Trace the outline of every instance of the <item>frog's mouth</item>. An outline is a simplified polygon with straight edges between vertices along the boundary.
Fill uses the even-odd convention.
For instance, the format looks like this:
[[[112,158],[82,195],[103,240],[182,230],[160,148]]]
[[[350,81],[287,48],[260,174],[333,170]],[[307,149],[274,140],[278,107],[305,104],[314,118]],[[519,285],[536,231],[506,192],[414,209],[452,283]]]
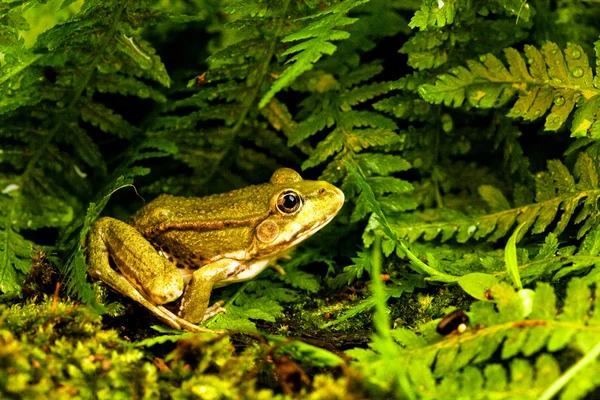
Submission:
[[[308,229],[300,232],[290,242],[290,247],[295,246],[309,237],[325,226],[334,218],[336,214],[334,214],[329,216],[323,220],[317,221]]]

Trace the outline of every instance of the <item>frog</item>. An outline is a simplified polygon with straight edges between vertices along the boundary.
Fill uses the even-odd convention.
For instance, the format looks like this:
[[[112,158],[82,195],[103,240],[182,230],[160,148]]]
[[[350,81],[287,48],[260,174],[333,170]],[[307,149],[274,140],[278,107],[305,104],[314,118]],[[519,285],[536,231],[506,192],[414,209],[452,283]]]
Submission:
[[[253,279],[290,249],[314,234],[333,219],[344,204],[344,193],[337,187],[323,180],[304,180],[294,169],[280,168],[275,171],[267,183],[254,185],[224,193],[201,197],[185,197],[162,194],[141,208],[126,222],[110,217],[103,217],[95,221],[87,235],[85,252],[89,276],[104,283],[121,295],[128,297],[144,307],[166,324],[176,329],[199,332],[209,330],[199,325],[215,315],[226,311],[220,301],[209,307],[210,296],[214,288]]]

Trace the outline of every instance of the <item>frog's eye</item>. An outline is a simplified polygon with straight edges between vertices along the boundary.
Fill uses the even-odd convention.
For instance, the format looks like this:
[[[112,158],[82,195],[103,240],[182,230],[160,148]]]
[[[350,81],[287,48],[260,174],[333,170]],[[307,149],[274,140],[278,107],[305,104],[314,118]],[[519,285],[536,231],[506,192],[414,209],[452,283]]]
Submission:
[[[294,213],[299,210],[302,204],[302,200],[299,194],[293,191],[285,191],[278,196],[277,202],[277,206],[278,210],[284,213],[289,214]]]

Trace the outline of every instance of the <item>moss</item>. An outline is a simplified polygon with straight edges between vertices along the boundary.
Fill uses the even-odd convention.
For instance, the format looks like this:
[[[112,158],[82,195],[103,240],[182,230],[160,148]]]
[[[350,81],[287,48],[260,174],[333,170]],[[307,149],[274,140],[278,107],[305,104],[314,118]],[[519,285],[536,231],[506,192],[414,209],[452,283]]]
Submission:
[[[313,383],[308,377],[296,385],[291,383],[299,370],[306,377],[303,366],[276,352],[277,347],[272,346],[258,335],[244,335],[244,341],[237,340],[238,344],[234,346],[229,335],[179,333],[174,336],[175,344],[154,339],[156,345],[141,347],[121,337],[115,329],[103,329],[102,317],[86,306],[70,301],[60,301],[55,297],[45,296],[39,303],[29,300],[20,305],[0,305],[0,398],[99,399],[148,399],[163,398],[186,399],[284,399],[307,395],[311,398],[341,398],[340,382],[333,378],[334,370],[323,369]],[[320,397],[330,391],[337,386],[335,397]]]

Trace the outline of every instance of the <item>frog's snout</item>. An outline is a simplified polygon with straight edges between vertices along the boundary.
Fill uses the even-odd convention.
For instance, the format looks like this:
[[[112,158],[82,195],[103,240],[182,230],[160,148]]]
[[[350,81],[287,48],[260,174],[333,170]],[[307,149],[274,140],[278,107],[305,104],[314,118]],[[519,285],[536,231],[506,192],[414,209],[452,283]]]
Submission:
[[[339,211],[342,207],[344,203],[345,199],[345,196],[342,190],[334,186],[333,188],[335,193],[335,196],[337,200],[338,207],[337,211]]]
[[[321,188],[318,192],[318,196],[323,199],[327,199],[327,204],[331,205],[333,210],[333,214],[337,214],[337,212],[341,209],[343,205],[345,200],[345,196],[342,190],[332,185],[327,183],[326,186]]]

